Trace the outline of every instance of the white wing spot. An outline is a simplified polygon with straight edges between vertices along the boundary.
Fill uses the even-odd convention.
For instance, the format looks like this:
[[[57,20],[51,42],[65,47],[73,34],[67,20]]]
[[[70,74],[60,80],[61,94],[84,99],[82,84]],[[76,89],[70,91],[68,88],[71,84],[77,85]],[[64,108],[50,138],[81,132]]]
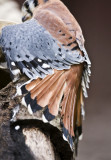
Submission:
[[[20,74],[20,70],[18,69],[14,69],[16,70],[12,70],[13,75],[15,75]]]
[[[16,127],[15,125],[15,130],[19,130],[20,128],[20,126],[18,124]]]
[[[13,62],[10,63],[14,66],[15,66],[15,63]]]
[[[38,62],[42,62],[42,60],[40,59],[38,59]]]
[[[44,68],[50,68],[50,66],[49,65],[44,63],[42,66]]]

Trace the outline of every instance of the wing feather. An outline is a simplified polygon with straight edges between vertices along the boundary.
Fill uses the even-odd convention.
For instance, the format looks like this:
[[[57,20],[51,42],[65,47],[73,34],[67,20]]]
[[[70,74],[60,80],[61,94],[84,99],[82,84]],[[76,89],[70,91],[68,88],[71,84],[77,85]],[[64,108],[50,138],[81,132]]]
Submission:
[[[58,114],[60,110],[59,106],[62,106],[61,113],[60,115],[63,123],[63,136],[70,144],[73,149],[73,138],[75,136],[78,142],[78,132],[80,136],[81,130],[81,104],[83,105],[82,95],[80,89],[82,85],[84,95],[87,97],[87,90],[85,89],[89,87],[90,66],[91,64],[84,46],[84,38],[81,29],[79,25],[68,9],[64,6],[62,2],[58,1],[54,1],[46,4],[42,7],[38,7],[35,9],[33,18],[30,20],[21,24],[7,26],[2,29],[2,34],[0,38],[0,44],[4,53],[6,56],[9,68],[13,78],[13,68],[11,65],[12,61],[16,65],[16,69],[19,69],[31,79],[30,83],[21,86],[22,94],[25,94],[22,100],[22,103],[27,106],[31,114],[38,110],[43,109],[43,117],[46,121],[50,121],[54,119]]]
[[[79,50],[70,51],[69,49],[62,45],[64,41],[59,41],[59,39],[55,39],[55,37],[41,25],[40,25],[38,20],[33,19],[21,24],[19,24],[11,26],[6,26],[8,27],[3,28],[1,38],[3,42],[2,43],[2,47],[4,51],[4,53],[8,56],[10,60],[14,61],[17,65],[17,67],[21,69],[22,72],[26,74],[29,78],[33,79],[37,77],[44,78],[46,74],[47,75],[53,73],[53,69],[61,70],[66,69],[70,69],[70,65],[82,63],[86,60],[85,59],[81,54],[83,53],[78,49]],[[63,22],[60,21],[59,26],[61,26]],[[68,37],[70,37],[71,36],[67,30]],[[66,43],[66,39],[63,38],[65,41]],[[49,17],[49,21],[50,23],[50,19]],[[58,23],[57,19],[56,20]],[[13,35],[12,33],[13,30]]]

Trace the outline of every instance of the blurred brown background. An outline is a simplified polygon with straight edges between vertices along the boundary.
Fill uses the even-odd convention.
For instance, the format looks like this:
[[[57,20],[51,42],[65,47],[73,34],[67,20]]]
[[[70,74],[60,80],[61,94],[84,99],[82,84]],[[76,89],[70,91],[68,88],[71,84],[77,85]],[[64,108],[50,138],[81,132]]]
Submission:
[[[79,144],[79,154],[77,160],[111,160],[111,104],[111,70],[110,72],[111,66],[111,31],[110,32],[111,26],[111,0],[63,0],[63,1],[78,21],[83,31],[86,42],[86,48],[88,52],[90,58],[92,62],[92,72],[90,88],[89,93],[89,98],[85,100],[85,104],[86,116],[85,120],[83,123],[83,129],[84,135],[83,139]],[[20,5],[20,7],[24,0],[16,0]]]
[[[86,101],[85,105],[86,113],[86,118],[83,125],[84,135],[83,139],[80,143],[79,148],[79,153],[78,160],[111,160],[111,70],[110,72],[111,66],[111,11],[111,0],[75,0],[65,0],[66,4],[74,15],[80,24],[83,30],[84,36],[86,40],[86,47],[92,62],[92,70],[91,83],[89,93],[89,97]]]

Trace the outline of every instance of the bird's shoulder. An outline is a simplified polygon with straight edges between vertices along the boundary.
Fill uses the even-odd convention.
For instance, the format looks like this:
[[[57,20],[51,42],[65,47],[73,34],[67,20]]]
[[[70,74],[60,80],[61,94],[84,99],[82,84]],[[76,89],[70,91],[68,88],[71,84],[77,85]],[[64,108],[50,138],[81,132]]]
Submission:
[[[84,45],[84,39],[81,28],[80,27],[78,23],[74,17],[70,12],[66,6],[60,1],[51,1],[45,5],[41,5],[41,6],[35,9],[33,16],[45,29],[51,33],[51,35],[63,44],[66,45],[73,42],[78,39],[82,43],[80,44]]]

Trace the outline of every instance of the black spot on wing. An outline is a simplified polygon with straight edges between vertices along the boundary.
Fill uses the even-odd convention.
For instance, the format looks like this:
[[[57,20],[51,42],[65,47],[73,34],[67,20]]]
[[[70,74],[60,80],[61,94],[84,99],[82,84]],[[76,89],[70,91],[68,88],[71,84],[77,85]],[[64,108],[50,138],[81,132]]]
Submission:
[[[33,68],[33,65],[29,62],[23,61],[23,62],[26,67],[26,68],[31,69]]]
[[[22,62],[20,61],[18,62],[16,62],[16,63],[18,67],[19,69],[20,67],[20,70],[24,73],[30,78],[28,75],[29,74],[32,78],[33,76],[33,75],[30,70],[26,67],[23,61]],[[24,71],[23,68],[24,69],[26,69],[25,73]]]
[[[34,67],[35,68],[39,67],[38,66],[38,63],[34,60],[30,61],[30,62]]]
[[[61,52],[61,48],[57,49]]]
[[[28,68],[31,72],[32,73],[36,76],[38,76],[42,78],[43,78],[44,74],[45,74],[44,70],[39,67],[39,64],[38,67],[34,67],[32,64],[32,63],[24,61],[24,63],[27,69]]]
[[[73,44],[77,42],[75,41],[70,43],[66,46],[71,46]]]
[[[60,61],[59,60],[55,60],[55,62],[59,63]]]
[[[18,58],[20,58],[20,55],[17,55]]]
[[[30,56],[28,55],[25,56],[28,58],[30,58]]]
[[[36,58],[33,60],[29,62],[33,65],[34,69],[35,67],[37,71],[41,74],[41,73],[45,74],[49,74],[52,73],[52,69],[49,64],[49,63],[48,59],[47,61],[39,59],[40,58]],[[45,63],[47,66],[44,67]]]
[[[76,46],[75,47],[70,50],[72,51],[76,50],[80,47]]]

